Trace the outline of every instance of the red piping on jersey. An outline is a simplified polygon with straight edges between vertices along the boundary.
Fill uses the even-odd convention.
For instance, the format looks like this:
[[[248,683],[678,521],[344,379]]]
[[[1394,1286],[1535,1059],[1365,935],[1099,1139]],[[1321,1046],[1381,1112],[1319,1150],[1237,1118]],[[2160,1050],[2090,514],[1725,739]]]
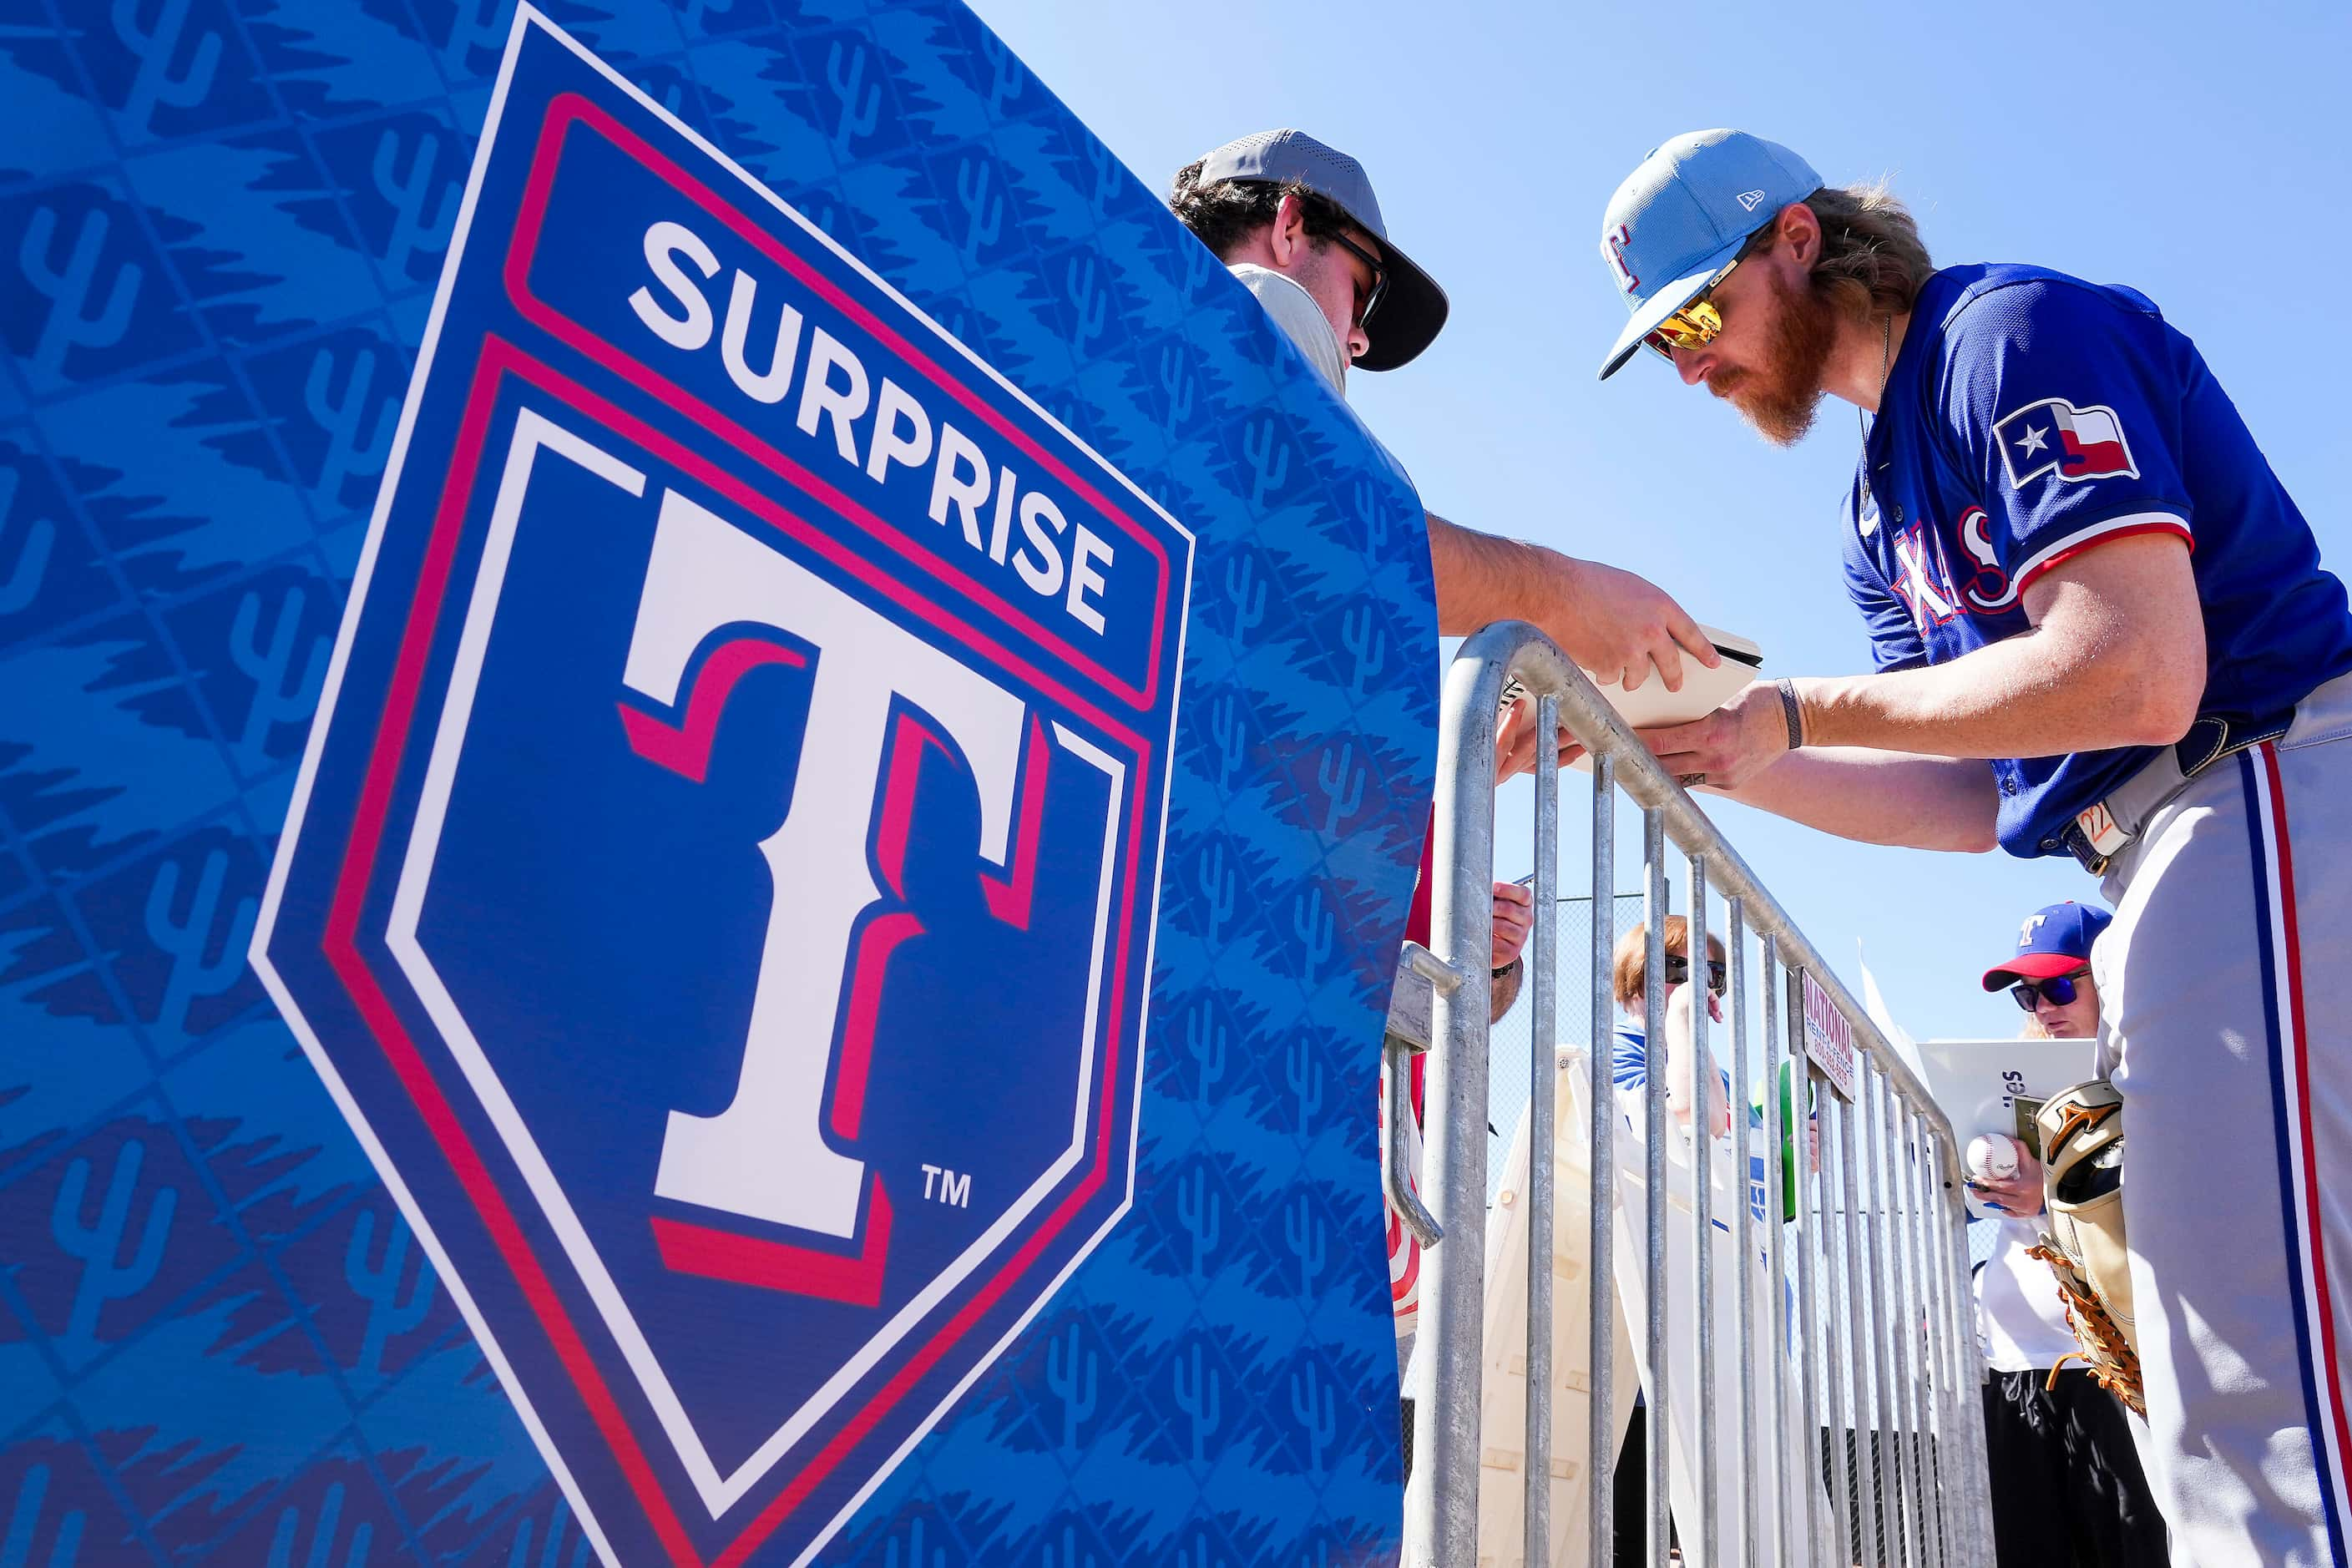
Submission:
[[[2152,522],[2104,533],[2069,546],[2032,568],[2015,584],[2015,591],[2021,597],[2027,586],[2052,569],[2106,544],[2134,536],[2158,533],[2177,536],[2186,543],[2193,554],[2195,537],[2185,525],[2176,521]]]

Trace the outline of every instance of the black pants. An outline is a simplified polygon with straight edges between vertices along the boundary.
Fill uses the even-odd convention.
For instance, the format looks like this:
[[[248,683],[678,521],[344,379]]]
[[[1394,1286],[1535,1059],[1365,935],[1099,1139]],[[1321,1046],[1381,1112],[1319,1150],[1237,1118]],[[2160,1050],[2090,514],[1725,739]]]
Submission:
[[[2083,1369],[2060,1371],[2054,1388],[2045,1390],[2047,1371],[1992,1373],[1983,1394],[1997,1562],[2004,1568],[2079,1565],[2163,1568],[2169,1561],[2168,1531],[2147,1485],[2123,1406]]]
[[[1612,1481],[1613,1568],[1647,1568],[1647,1475],[1646,1411],[1638,1396],[1636,1406],[1615,1464]]]
[[[1615,1463],[1612,1479],[1612,1568],[1649,1568],[1648,1532],[1648,1415],[1644,1398],[1637,1393],[1633,1417]],[[1678,1533],[1670,1519],[1669,1548],[1679,1550]]]

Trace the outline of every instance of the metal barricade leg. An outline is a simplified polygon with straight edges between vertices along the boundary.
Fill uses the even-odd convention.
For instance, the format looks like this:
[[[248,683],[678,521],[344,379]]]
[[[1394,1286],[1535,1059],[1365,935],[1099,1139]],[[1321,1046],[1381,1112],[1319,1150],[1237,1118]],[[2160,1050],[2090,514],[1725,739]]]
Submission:
[[[1973,1564],[1991,1564],[1993,1553],[1989,1475],[1981,1392],[1986,1371],[1977,1351],[1973,1322],[1970,1279],[1964,1226],[1957,1222],[1944,1226],[1942,1264],[1953,1305],[1947,1318],[1952,1328],[1955,1351],[1956,1437],[1965,1497],[1960,1510],[1961,1561]],[[1944,1145],[1943,1165],[1957,1172],[1958,1147],[1947,1131],[1937,1134]]]
[[[1610,979],[1613,954],[1613,921],[1601,912],[1613,908],[1615,875],[1615,758],[1604,753],[1594,758],[1591,844],[1591,1004],[1588,1061],[1591,1180],[1589,1275],[1591,1395],[1589,1427],[1589,1563],[1591,1568],[1608,1568],[1613,1561],[1613,1479],[1617,1438],[1614,1418],[1614,1320],[1615,1305],[1612,1196],[1615,1191],[1614,1110],[1607,1047],[1614,1017]]]
[[[1816,1522],[1809,1452],[1814,1423],[1810,1384],[1815,1362],[1808,1311],[1801,1303],[1794,1339],[1791,1332],[1789,1276],[1792,1258],[1797,1268],[1799,1295],[1804,1296],[1802,1252],[1811,1229],[1801,1215],[1807,1190],[1803,1171],[1806,1109],[1803,1096],[1791,1091],[1783,1110],[1781,1037],[1777,937],[1763,937],[1759,988],[1764,1026],[1764,1081],[1767,1201],[1778,1217],[1766,1230],[1772,1242],[1767,1272],[1771,1292],[1777,1527],[1773,1560],[1780,1563],[1811,1563]],[[1787,1447],[1792,1365],[1800,1391],[1798,1430],[1807,1447],[1793,1454]],[[1803,1507],[1792,1500],[1791,1473]],[[1785,1140],[1780,1130],[1784,1124],[1794,1129]],[[1792,1191],[1798,1202],[1786,1202]]]
[[[1727,900],[1728,994],[1733,1041],[1731,1156],[1738,1176],[1734,1188],[1740,1195],[1735,1215],[1737,1350],[1738,1368],[1738,1438],[1741,1540],[1751,1560],[1758,1558],[1762,1520],[1759,1499],[1757,1358],[1754,1292],[1749,1279],[1757,1252],[1750,1147],[1754,1142],[1741,1100],[1750,1081],[1746,947],[1747,941],[1741,900]],[[1767,1194],[1767,1214],[1777,1205],[1777,1194]],[[1772,1119],[1765,1118],[1766,1142],[1770,1142]],[[1779,1347],[1774,1346],[1772,1364],[1778,1365]]]
[[[1534,1568],[1549,1568],[1553,1382],[1554,1181],[1556,1154],[1557,1005],[1556,903],[1548,896],[1536,899],[1529,952],[1533,967],[1532,1002],[1535,1022],[1530,1052],[1528,1316],[1524,1523],[1526,1562]],[[1535,784],[1535,862],[1539,868],[1557,866],[1559,784],[1556,768],[1539,767]],[[1558,699],[1546,695],[1538,700],[1538,756],[1546,757],[1557,751]]]
[[[1910,1319],[1906,1309],[1902,1239],[1908,1220],[1902,1205],[1899,1174],[1902,1152],[1894,1144],[1893,1089],[1874,1073],[1869,1079],[1870,1121],[1875,1158],[1871,1171],[1878,1187],[1878,1247],[1873,1279],[1880,1306],[1877,1352],[1885,1379],[1881,1399],[1882,1450],[1891,1449],[1885,1465],[1889,1490],[1889,1563],[1918,1568],[1913,1520],[1917,1501],[1907,1468]]]
[[[1664,921],[1667,913],[1664,818],[1654,806],[1644,813],[1644,856],[1646,884],[1646,922],[1644,1022],[1646,1061],[1643,1100],[1645,1136],[1647,1428],[1649,1545],[1654,1568],[1667,1568],[1671,1526],[1671,1430],[1667,1293],[1668,1167],[1665,1140],[1670,1136],[1665,1063]]]
[[[1717,1394],[1715,1376],[1715,1259],[1712,1162],[1716,1141],[1712,1110],[1717,1092],[1717,1071],[1708,1045],[1708,990],[1711,973],[1707,931],[1706,858],[1695,854],[1688,858],[1690,908],[1686,942],[1692,1016],[1688,1142],[1691,1152],[1694,1221],[1695,1345],[1697,1399],[1697,1524],[1703,1563],[1719,1563]],[[1654,1075],[1667,1053],[1654,1042],[1651,1047]]]
[[[1425,1080],[1427,1188],[1444,1239],[1424,1254],[1414,1438],[1415,1468],[1406,1495],[1407,1563],[1413,1568],[1474,1563],[1476,1548],[1485,1208],[1485,1160],[1491,929],[1492,794],[1496,753],[1494,721],[1504,676],[1499,661],[1457,659],[1448,673],[1441,717],[1440,756],[1447,761],[1437,778],[1431,946],[1459,980],[1436,994],[1433,1010],[1433,1051]]]
[[[1860,1456],[1855,1425],[1862,1405],[1859,1352],[1860,1321],[1847,1183],[1851,1167],[1846,1104],[1833,1100],[1824,1106],[1822,1118],[1824,1155],[1821,1200],[1830,1299],[1822,1304],[1828,1323],[1826,1352],[1830,1391],[1827,1426],[1831,1445],[1831,1467],[1838,1480],[1837,1536],[1831,1561],[1842,1563],[1861,1560],[1866,1551],[1868,1503],[1862,1494]]]
[[[1905,1268],[1910,1289],[1906,1299],[1910,1337],[1918,1373],[1911,1384],[1915,1432],[1911,1454],[1912,1479],[1919,1503],[1917,1521],[1922,1568],[1943,1568],[1943,1534],[1938,1489],[1934,1481],[1931,1453],[1934,1427],[1933,1390],[1941,1386],[1942,1379],[1934,1359],[1935,1323],[1923,1245],[1934,1222],[1928,1205],[1929,1185],[1924,1166],[1927,1148],[1916,1114],[1899,1110],[1899,1132],[1906,1152],[1904,1200],[1912,1217],[1905,1235]]]
[[[1879,1319],[1873,1307],[1874,1252],[1870,1237],[1869,1185],[1866,1169],[1869,1149],[1866,1117],[1867,1073],[1856,1071],[1857,1098],[1842,1105],[1841,1153],[1852,1283],[1853,1352],[1856,1383],[1854,1414],[1859,1515],[1864,1530],[1864,1549],[1859,1560],[1874,1568],[1891,1568],[1885,1557],[1885,1494],[1877,1443],[1879,1384],[1875,1352]]]
[[[1795,1244],[1798,1279],[1802,1452],[1800,1479],[1806,1496],[1806,1531],[1799,1561],[1810,1564],[1837,1560],[1826,1553],[1828,1535],[1844,1539],[1843,1457],[1819,1448],[1824,1432],[1832,1427],[1837,1404],[1834,1381],[1834,1317],[1823,1312],[1821,1301],[1828,1262],[1824,1225],[1826,1183],[1820,1180],[1818,1120],[1811,1114],[1810,1078],[1796,1114],[1801,1118],[1802,1135],[1794,1139],[1790,1149],[1797,1168],[1793,1211],[1800,1228]],[[1774,1011],[1785,1009],[1791,1065],[1801,1058],[1802,1007],[1801,973],[1792,967],[1787,970],[1785,995],[1772,997]],[[1814,1500],[1817,1478],[1821,1487],[1820,1508]]]
[[[1933,1165],[1934,1147],[1924,1121],[1914,1110],[1909,1121],[1921,1155],[1917,1174],[1921,1188],[1923,1223],[1914,1241],[1915,1261],[1924,1298],[1927,1372],[1923,1392],[1929,1410],[1930,1437],[1923,1447],[1924,1486],[1930,1503],[1935,1568],[1949,1568],[1953,1562],[1952,1484],[1948,1473],[1952,1456],[1952,1387],[1942,1274],[1935,1266],[1942,1195]]]

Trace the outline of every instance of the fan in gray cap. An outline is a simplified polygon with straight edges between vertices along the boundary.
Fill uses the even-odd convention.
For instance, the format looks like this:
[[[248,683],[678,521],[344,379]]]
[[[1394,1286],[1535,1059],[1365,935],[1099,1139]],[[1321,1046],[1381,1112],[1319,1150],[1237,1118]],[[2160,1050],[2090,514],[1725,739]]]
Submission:
[[[1341,208],[1351,220],[1379,241],[1387,285],[1375,310],[1362,323],[1370,347],[1354,367],[1377,373],[1407,364],[1433,342],[1446,320],[1450,304],[1443,289],[1389,237],[1370,182],[1360,162],[1297,130],[1285,129],[1254,133],[1228,143],[1205,155],[1197,180],[1203,186],[1229,181],[1296,182]]]

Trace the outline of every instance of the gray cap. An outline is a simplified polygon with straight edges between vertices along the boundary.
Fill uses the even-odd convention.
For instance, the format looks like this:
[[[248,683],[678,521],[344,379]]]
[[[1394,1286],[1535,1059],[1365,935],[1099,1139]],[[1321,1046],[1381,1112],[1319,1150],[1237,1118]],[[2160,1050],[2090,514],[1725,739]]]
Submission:
[[[1206,155],[1197,180],[1203,186],[1233,180],[1286,183],[1293,180],[1336,205],[1380,242],[1388,285],[1376,314],[1366,329],[1370,346],[1355,368],[1376,372],[1400,367],[1418,355],[1438,335],[1450,307],[1444,290],[1390,239],[1370,179],[1360,163],[1297,130],[1283,129],[1252,134],[1227,143]]]

